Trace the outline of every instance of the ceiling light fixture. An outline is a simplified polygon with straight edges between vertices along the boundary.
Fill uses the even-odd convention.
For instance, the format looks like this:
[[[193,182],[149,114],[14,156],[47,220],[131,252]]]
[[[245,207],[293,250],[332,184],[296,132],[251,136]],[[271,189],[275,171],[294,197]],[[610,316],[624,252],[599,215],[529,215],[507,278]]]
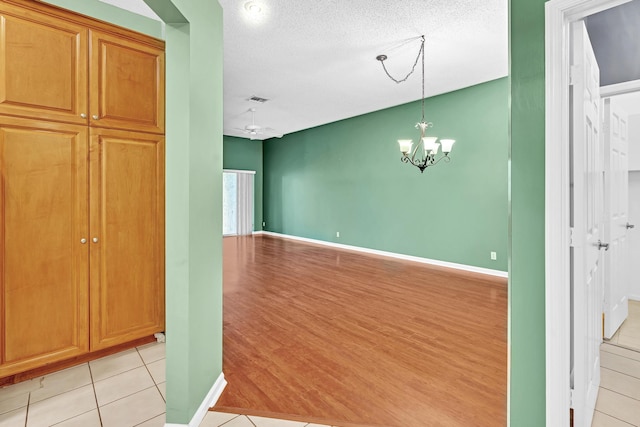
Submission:
[[[441,139],[438,143],[438,138],[425,136],[426,129],[434,126],[431,122],[426,122],[424,115],[425,85],[424,69],[425,59],[425,38],[423,34],[421,37],[421,46],[415,61],[411,70],[403,79],[398,80],[391,76],[386,67],[384,62],[388,56],[383,54],[377,56],[376,59],[380,61],[385,72],[390,79],[397,83],[401,83],[407,80],[410,75],[414,72],[419,59],[422,58],[422,116],[420,121],[415,126],[420,132],[420,139],[413,149],[413,140],[409,139],[398,139],[399,148],[402,154],[401,161],[418,167],[422,174],[427,167],[435,165],[444,159],[446,163],[450,161],[449,153],[451,152],[455,140],[451,139]],[[440,146],[442,146],[442,154],[437,158],[438,152]]]
[[[246,11],[250,14],[254,16],[259,15],[262,11],[262,7],[257,3],[253,1],[248,1],[250,2],[245,3],[244,7]]]

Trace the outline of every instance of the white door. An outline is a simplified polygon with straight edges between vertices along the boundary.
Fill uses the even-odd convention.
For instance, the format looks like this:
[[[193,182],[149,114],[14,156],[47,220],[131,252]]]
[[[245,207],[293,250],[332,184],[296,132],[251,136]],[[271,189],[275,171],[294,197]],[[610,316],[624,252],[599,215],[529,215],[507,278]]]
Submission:
[[[605,254],[605,272],[603,309],[604,317],[604,337],[608,339],[612,337],[628,315],[629,252],[628,243],[628,164],[627,115],[616,103],[614,98],[604,99],[604,112],[603,131],[605,146],[605,192],[606,196],[605,211],[606,222],[605,227],[605,240],[609,245],[609,249]]]
[[[572,232],[571,255],[571,297],[572,301],[571,356],[571,368],[572,404],[575,427],[590,427],[595,406],[600,379],[600,368],[599,347],[601,341],[602,285],[603,276],[602,259],[599,242],[602,237],[603,220],[604,161],[603,144],[599,134],[600,122],[599,71],[584,23],[580,21],[572,24],[572,96],[571,103],[572,113],[571,164],[571,222]]]

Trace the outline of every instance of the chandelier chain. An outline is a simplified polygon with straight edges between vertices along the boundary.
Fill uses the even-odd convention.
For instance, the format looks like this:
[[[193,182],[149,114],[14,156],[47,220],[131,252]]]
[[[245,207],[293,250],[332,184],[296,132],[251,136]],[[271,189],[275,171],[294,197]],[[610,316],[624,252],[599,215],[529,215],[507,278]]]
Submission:
[[[421,47],[415,60],[411,70],[405,77],[401,79],[397,79],[392,76],[387,69],[384,62],[385,57],[384,59],[380,59],[383,68],[387,76],[393,81],[398,84],[406,81],[414,72],[419,60],[421,55],[423,59],[423,78],[424,76],[424,43],[425,39],[424,36],[421,36]]]
[[[421,102],[422,114],[422,118],[421,122],[424,123],[425,121],[424,107],[425,95],[425,56],[424,52],[425,42],[424,34],[422,37],[421,48],[419,53],[422,57],[422,95]]]

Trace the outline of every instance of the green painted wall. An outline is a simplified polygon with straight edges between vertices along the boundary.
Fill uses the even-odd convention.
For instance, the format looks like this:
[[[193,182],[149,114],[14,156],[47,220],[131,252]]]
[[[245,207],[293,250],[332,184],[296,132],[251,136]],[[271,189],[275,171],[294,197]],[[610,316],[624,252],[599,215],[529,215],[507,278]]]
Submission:
[[[510,285],[509,293],[510,319],[510,424],[515,427],[536,427],[545,425],[545,239],[544,209],[545,183],[545,91],[544,48],[545,39],[544,0],[510,0],[510,84],[511,103],[510,114],[511,131],[510,162],[510,263],[509,267]]]
[[[166,42],[166,222],[167,414],[167,423],[188,424],[222,370],[222,143],[222,10],[218,2],[206,0],[144,0],[163,18],[170,22],[165,28],[161,23],[130,13],[95,0],[49,0],[50,3],[93,17],[157,37],[164,35]]]
[[[222,9],[217,1],[206,0],[171,0],[189,24],[166,25],[167,54],[167,211],[167,422],[185,424],[189,422],[222,371],[222,232],[222,57]],[[167,12],[166,8],[157,8],[156,13]],[[153,7],[158,0],[148,1]],[[169,10],[168,16],[175,15]]]
[[[333,123],[264,142],[264,218],[269,231],[499,270],[507,271],[507,169],[508,147],[508,80],[505,78],[427,99],[425,105],[427,120],[434,123],[429,135],[456,138],[450,163],[441,163],[421,174],[417,168],[401,163],[397,139],[420,137],[414,125],[420,118],[420,103],[416,102]],[[497,261],[490,261],[490,250],[498,253]]]
[[[88,16],[108,22],[158,38],[163,38],[162,23],[152,19],[124,11],[120,8],[95,0],[44,0],[45,2]]]
[[[262,141],[228,136],[223,136],[223,169],[252,170],[256,171],[254,183],[254,231],[262,230],[263,212],[263,145]]]

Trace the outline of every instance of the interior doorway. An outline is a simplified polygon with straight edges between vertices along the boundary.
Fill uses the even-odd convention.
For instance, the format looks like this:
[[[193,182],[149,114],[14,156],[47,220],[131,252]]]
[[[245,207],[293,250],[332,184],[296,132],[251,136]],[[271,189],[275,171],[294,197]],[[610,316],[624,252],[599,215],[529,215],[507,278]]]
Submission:
[[[610,299],[605,291],[605,306],[614,307],[622,302],[624,316],[617,318],[608,325],[605,316],[605,342],[640,351],[640,265],[632,261],[640,258],[640,234],[636,226],[640,221],[640,81],[634,90],[635,83],[627,83],[624,88],[614,86],[602,88],[604,96],[603,102],[616,106],[620,117],[619,132],[627,135],[628,147],[628,161],[624,172],[612,179],[618,181],[612,191],[613,196],[618,189],[625,193],[612,197],[613,202],[623,205],[616,210],[623,213],[626,207],[626,215],[619,215],[621,224],[611,227],[626,234],[625,250],[618,257],[625,257],[625,267],[617,268],[613,263],[609,266],[613,276],[609,284],[613,288]],[[610,96],[605,96],[609,93],[614,93]]]
[[[546,215],[546,248],[545,252],[546,274],[546,391],[547,425],[569,425],[570,408],[575,408],[576,391],[572,386],[574,379],[573,362],[575,357],[582,356],[576,346],[575,335],[587,329],[582,322],[591,325],[598,311],[588,307],[575,307],[582,302],[574,300],[576,292],[570,285],[574,278],[573,264],[574,230],[571,220],[573,214],[571,202],[572,198],[574,172],[571,160],[571,142],[575,132],[575,116],[570,115],[575,101],[571,99],[576,81],[576,76],[571,55],[575,48],[574,39],[569,30],[572,25],[596,14],[630,2],[622,0],[598,0],[590,1],[552,0],[546,4],[546,106],[545,162],[546,166]],[[589,427],[591,417],[589,405],[582,405],[577,408],[583,411],[580,415],[578,426]],[[599,249],[606,248],[606,242],[599,241],[583,247],[585,253],[592,251],[594,244]],[[602,337],[586,334],[580,338],[584,341],[599,342]],[[587,315],[583,320],[575,316],[577,308]],[[580,239],[590,231],[585,229],[576,235]],[[585,390],[578,390],[579,397],[588,395]],[[586,191],[585,197],[599,197]],[[591,384],[590,380],[578,384]],[[581,282],[576,282],[577,286],[582,286]]]

